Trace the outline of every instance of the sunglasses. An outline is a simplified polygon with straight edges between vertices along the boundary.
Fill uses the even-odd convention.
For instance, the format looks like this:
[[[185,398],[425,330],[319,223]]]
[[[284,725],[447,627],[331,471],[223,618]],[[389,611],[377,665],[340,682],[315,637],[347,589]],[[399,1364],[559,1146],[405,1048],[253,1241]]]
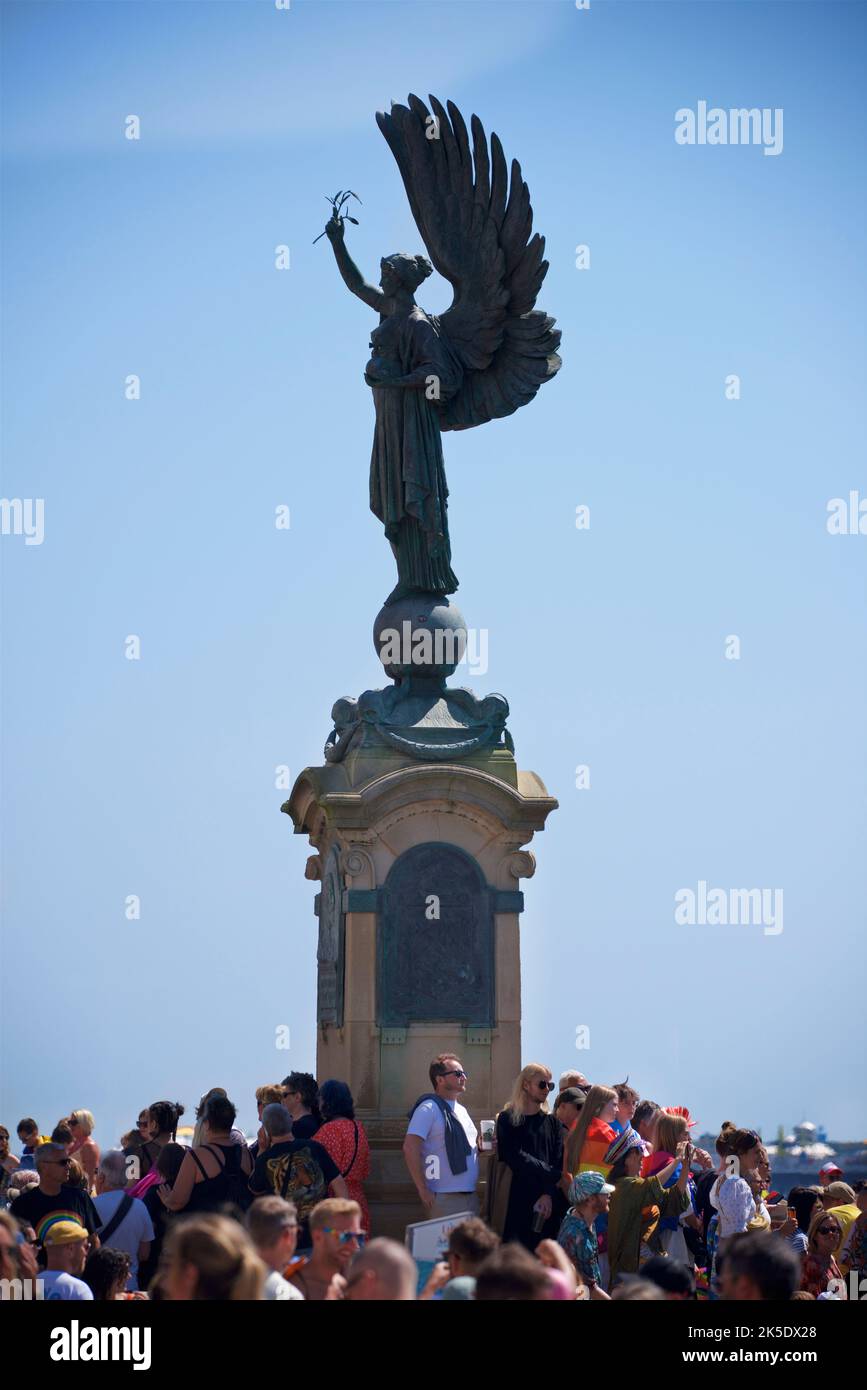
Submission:
[[[356,1241],[361,1249],[364,1245],[368,1237],[368,1233],[364,1232],[354,1232],[350,1231],[338,1232],[336,1228],[326,1227],[320,1229],[325,1234],[334,1234],[338,1236],[339,1245],[346,1245],[352,1241]]]
[[[69,1127],[76,1127],[79,1125],[79,1121],[73,1118],[68,1121]]]
[[[839,1228],[835,1226],[825,1226],[818,1228],[817,1234],[825,1236],[830,1235],[837,1236],[839,1233]]]
[[[440,1074],[444,1077],[453,1075],[459,1078],[467,1079],[467,1073],[462,1070],[449,1070]]]
[[[549,1092],[555,1089],[553,1081],[538,1080],[535,1084]]]

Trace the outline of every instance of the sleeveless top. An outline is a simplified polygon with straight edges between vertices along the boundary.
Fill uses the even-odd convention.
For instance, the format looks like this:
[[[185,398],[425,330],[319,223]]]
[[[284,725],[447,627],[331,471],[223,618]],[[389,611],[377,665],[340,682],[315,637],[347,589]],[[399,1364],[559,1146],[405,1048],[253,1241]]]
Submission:
[[[198,1155],[191,1149],[191,1155],[202,1175],[202,1181],[196,1182],[184,1211],[191,1212],[217,1211],[225,1203],[232,1203],[246,1210],[252,1199],[248,1187],[249,1175],[242,1170],[241,1161],[245,1146],[237,1144],[224,1145],[208,1144],[204,1146],[221,1161],[220,1171],[214,1176],[208,1175]]]

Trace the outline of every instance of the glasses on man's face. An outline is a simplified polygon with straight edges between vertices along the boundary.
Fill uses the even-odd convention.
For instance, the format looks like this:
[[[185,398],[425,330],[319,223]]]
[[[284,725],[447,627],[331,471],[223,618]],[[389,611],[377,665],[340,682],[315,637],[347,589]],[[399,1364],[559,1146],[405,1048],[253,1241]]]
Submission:
[[[535,1084],[547,1092],[554,1090],[554,1082],[541,1079]]]
[[[462,1070],[458,1069],[456,1070],[450,1070],[442,1073],[442,1077],[453,1076],[460,1078],[467,1079],[467,1073]]]
[[[52,1163],[57,1166],[62,1166],[68,1169],[71,1164],[71,1160],[68,1156],[63,1158],[51,1160]]]
[[[335,1228],[326,1227],[321,1229],[324,1234],[335,1234],[338,1238],[339,1245],[346,1245],[353,1241],[357,1243],[360,1248],[363,1247],[367,1239],[367,1232],[339,1231]]]

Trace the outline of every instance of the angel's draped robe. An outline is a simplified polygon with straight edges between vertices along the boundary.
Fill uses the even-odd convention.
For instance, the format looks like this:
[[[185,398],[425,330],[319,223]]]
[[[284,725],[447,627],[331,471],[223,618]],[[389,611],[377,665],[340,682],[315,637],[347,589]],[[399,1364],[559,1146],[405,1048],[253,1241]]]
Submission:
[[[461,386],[462,370],[450,347],[418,305],[407,312],[384,317],[371,335],[372,367],[381,375],[412,376],[417,384],[409,387],[376,386],[373,391],[376,416],[370,475],[370,508],[383,524],[397,561],[399,586],[434,593],[453,593],[459,585],[452,569],[447,520],[447,490],[437,402],[426,395],[426,379],[435,377],[440,400],[449,399]]]

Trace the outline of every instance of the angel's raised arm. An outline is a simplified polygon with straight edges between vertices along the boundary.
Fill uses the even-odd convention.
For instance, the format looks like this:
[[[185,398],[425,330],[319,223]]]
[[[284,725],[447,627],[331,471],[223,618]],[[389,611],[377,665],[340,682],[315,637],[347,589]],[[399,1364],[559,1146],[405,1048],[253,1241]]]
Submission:
[[[350,256],[345,246],[343,220],[333,217],[326,225],[325,230],[333,249],[338,268],[345,283],[351,292],[379,313],[384,313],[386,297],[381,289],[366,282],[362,274]]]

